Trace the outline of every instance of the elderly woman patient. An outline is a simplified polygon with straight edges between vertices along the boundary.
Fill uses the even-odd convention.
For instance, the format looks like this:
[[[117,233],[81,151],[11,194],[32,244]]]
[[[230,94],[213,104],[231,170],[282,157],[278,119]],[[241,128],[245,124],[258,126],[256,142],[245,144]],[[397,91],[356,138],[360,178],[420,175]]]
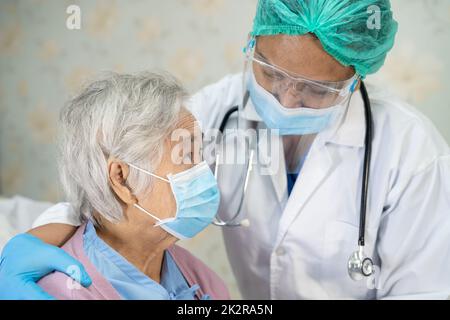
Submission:
[[[219,205],[219,193],[214,176],[205,162],[199,162],[199,148],[179,148],[181,152],[171,152],[181,143],[170,138],[175,130],[184,130],[191,133],[194,140],[200,139],[194,118],[183,106],[187,96],[181,86],[170,75],[147,73],[135,75],[111,74],[90,84],[61,111],[60,176],[68,199],[77,211],[83,224],[63,247],[70,254],[83,263],[93,282],[89,288],[77,286],[63,273],[55,272],[40,280],[39,285],[50,294],[60,299],[228,299],[228,291],[221,279],[191,254],[174,244],[179,239],[191,238],[208,226],[213,220]]]

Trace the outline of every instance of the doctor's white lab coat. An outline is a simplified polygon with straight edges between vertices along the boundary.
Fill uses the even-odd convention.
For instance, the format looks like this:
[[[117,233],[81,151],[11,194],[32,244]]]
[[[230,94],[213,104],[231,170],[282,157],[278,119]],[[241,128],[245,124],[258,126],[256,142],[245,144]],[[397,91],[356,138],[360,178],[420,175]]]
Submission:
[[[250,227],[224,228],[223,233],[229,259],[243,297],[253,299],[368,299],[379,298],[410,299],[447,298],[450,294],[450,149],[430,121],[413,108],[392,96],[368,87],[374,122],[374,132],[366,227],[366,254],[373,259],[376,271],[374,277],[358,282],[351,280],[347,272],[347,261],[352,252],[357,249],[361,181],[364,152],[365,123],[363,102],[359,91],[354,94],[347,111],[334,125],[316,136],[290,196],[288,198],[286,170],[282,151],[278,170],[272,175],[260,175],[257,163],[253,169],[240,217],[250,219]],[[218,83],[206,87],[192,98],[189,107],[204,129],[218,128],[226,112],[242,102],[242,75],[226,76]],[[219,215],[225,220],[233,215],[241,195],[241,171],[224,164],[220,175],[222,202]],[[66,207],[56,213],[52,210],[40,217],[36,224],[55,222],[77,223],[75,214]],[[228,122],[233,125],[234,117]]]

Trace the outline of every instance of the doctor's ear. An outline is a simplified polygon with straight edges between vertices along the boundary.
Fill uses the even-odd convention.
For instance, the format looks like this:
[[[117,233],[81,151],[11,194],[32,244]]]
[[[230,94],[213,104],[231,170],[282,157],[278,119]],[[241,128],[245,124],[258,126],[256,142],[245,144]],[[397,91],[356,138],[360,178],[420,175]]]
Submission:
[[[108,159],[108,173],[109,183],[114,192],[119,199],[126,204],[131,205],[137,203],[137,199],[130,188],[126,182],[129,175],[129,166],[123,162],[115,159]]]

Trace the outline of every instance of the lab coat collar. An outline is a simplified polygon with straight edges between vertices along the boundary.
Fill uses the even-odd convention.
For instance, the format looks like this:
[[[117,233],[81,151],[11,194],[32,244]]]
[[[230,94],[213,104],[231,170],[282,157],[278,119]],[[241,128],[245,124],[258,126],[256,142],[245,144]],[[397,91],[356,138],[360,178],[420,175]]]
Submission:
[[[260,164],[263,163],[271,163],[270,175],[277,198],[280,203],[287,200],[287,185],[286,168],[282,140],[280,136],[272,135],[269,134],[268,139],[266,137],[259,139],[258,143],[257,152],[258,152],[259,170],[264,170],[269,171]],[[248,99],[246,106],[240,114],[241,117],[249,121],[253,121],[258,123],[257,129],[267,129],[266,125],[256,111],[251,99]],[[275,147],[278,151],[273,152]],[[277,168],[277,170],[273,170]]]
[[[304,205],[308,202],[309,198],[313,195],[324,181],[333,171],[338,166],[340,159],[333,154],[328,148],[315,143],[314,142],[308,155],[309,161],[306,161],[299,175],[287,202],[280,220],[275,246],[278,247],[288,230],[293,221],[300,213]]]
[[[266,173],[270,173],[270,175],[277,198],[280,203],[287,200],[287,185],[286,168],[282,138],[279,136],[268,134],[268,136],[258,140],[258,160],[260,161],[259,170],[264,170],[262,163],[266,164],[270,163],[270,170],[267,170],[267,166],[265,167]],[[260,127],[265,127],[262,122]]]
[[[318,143],[332,143],[334,144],[360,148],[364,147],[365,131],[365,126],[364,103],[360,91],[356,91],[352,96],[346,110],[339,118],[334,125],[325,131],[318,135]]]
[[[262,122],[264,122],[263,121],[259,115],[257,113],[250,97],[249,98],[245,107],[241,112],[240,110],[240,115],[243,119],[251,121]]]

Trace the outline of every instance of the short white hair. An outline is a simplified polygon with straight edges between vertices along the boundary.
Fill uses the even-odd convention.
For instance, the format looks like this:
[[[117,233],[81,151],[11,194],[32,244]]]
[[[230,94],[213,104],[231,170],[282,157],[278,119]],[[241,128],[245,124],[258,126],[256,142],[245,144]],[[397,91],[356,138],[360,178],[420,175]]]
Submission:
[[[95,210],[104,218],[112,222],[120,221],[123,216],[122,208],[109,184],[108,159],[113,158],[138,166],[152,172],[160,162],[163,153],[164,141],[175,127],[183,104],[187,97],[186,92],[176,79],[165,73],[144,72],[134,75],[126,74],[108,73],[88,85],[62,109],[60,116],[59,167],[60,177],[67,199],[79,214],[82,221],[89,219],[96,222],[92,215]],[[140,194],[151,187],[152,178],[130,167],[130,173],[126,183],[136,194]]]

